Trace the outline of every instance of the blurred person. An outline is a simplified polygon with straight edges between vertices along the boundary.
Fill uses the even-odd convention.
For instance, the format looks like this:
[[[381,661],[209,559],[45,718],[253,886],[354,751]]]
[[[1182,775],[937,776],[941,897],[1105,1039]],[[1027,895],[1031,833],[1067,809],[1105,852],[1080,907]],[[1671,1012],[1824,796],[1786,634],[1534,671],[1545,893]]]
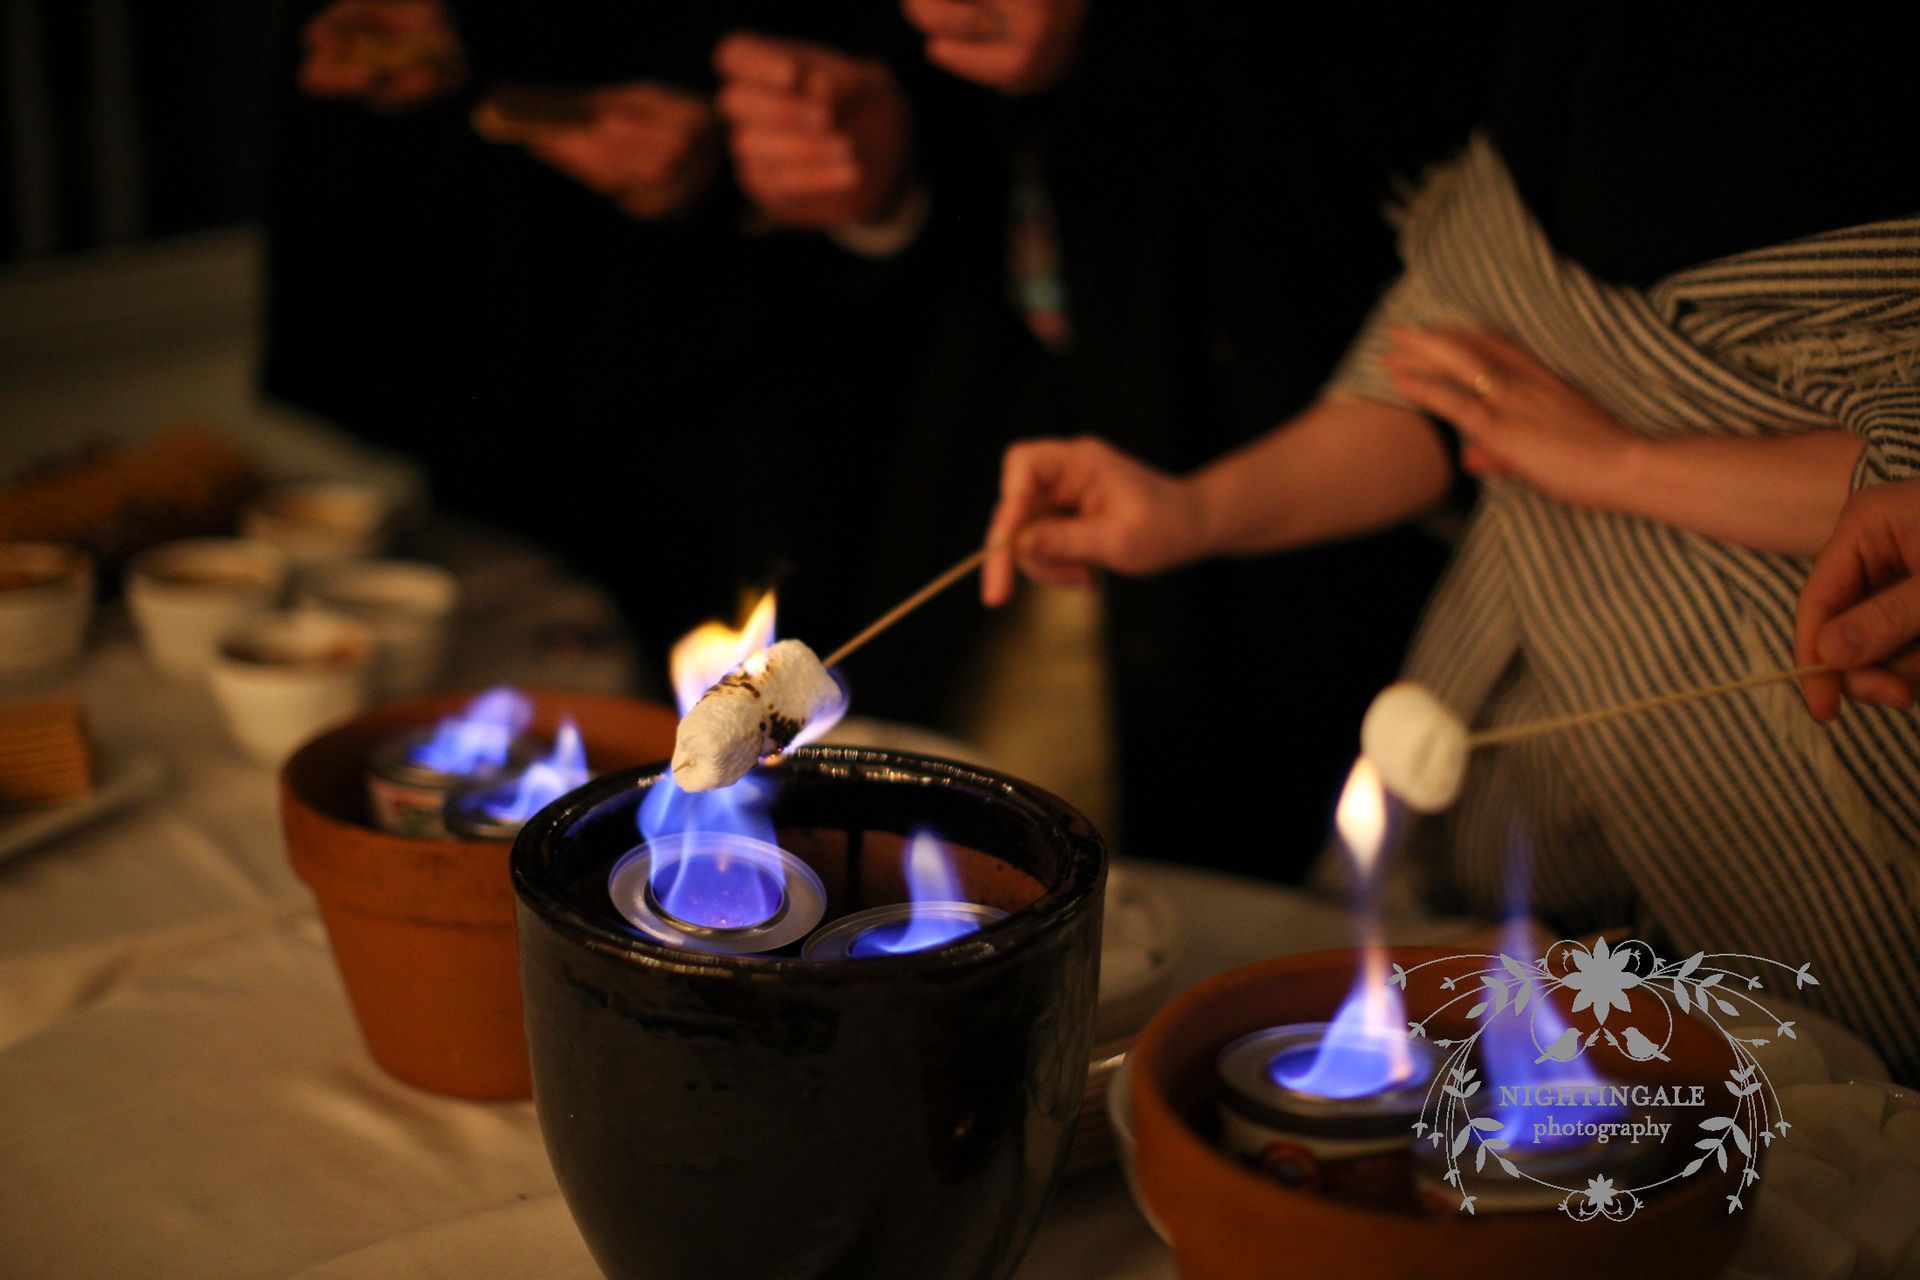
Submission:
[[[641,81],[586,90],[572,103],[581,118],[563,127],[521,127],[528,153],[610,200],[629,216],[640,219],[668,219],[685,214],[706,196],[714,183],[719,162],[719,122],[707,98],[660,83]],[[479,112],[501,109],[484,102]],[[499,127],[513,130],[510,120]]]
[[[1828,27],[1789,31],[1670,12],[1654,24],[1627,9],[1520,5],[1486,128],[1407,200],[1399,230],[1404,269],[1315,403],[1265,436],[1183,477],[1142,464],[1098,440],[1036,441],[1009,452],[993,535],[1025,530],[982,576],[987,601],[1005,601],[1017,567],[1043,582],[1086,583],[1092,567],[1148,575],[1207,556],[1256,556],[1391,525],[1433,506],[1452,479],[1434,416],[1460,432],[1463,466],[1487,479],[1464,539],[1426,612],[1405,669],[1476,726],[1508,725],[1788,665],[1795,651],[1794,594],[1850,494],[1920,470],[1920,388],[1909,359],[1920,331],[1920,175],[1884,163],[1872,130],[1839,126],[1897,112],[1901,42]],[[1920,994],[1902,976],[1920,954],[1920,720],[1905,712],[1852,702],[1823,731],[1810,723],[1791,690],[1775,686],[1518,742],[1476,755],[1457,806],[1413,828],[1409,851],[1431,906],[1495,915],[1513,840],[1531,846],[1533,909],[1568,931],[1631,920],[1662,948],[1740,952],[1812,964],[1822,985],[1796,994],[1845,1019],[1907,1080],[1920,1073]],[[1213,758],[1223,784],[1269,764]],[[1278,719],[1234,688],[1229,700],[1259,724]]]
[[[836,49],[801,41],[738,32],[726,38],[715,51],[715,67],[724,80],[717,106],[730,125],[729,145],[741,190],[770,218],[780,224],[859,234],[856,229],[878,232],[899,221],[921,191],[912,177],[912,111],[903,91],[884,61],[850,57]]]
[[[336,0],[309,23],[302,86],[319,100],[291,109],[275,221],[268,387],[426,460],[445,501],[525,532],[610,587],[655,660],[694,621],[733,614],[742,587],[780,586],[783,632],[831,647],[951,559],[992,499],[994,458],[1007,436],[998,370],[1024,342],[997,291],[999,163],[950,133],[952,83],[915,84],[911,34],[896,13],[800,14],[769,4],[647,8],[574,0],[554,5],[424,4],[457,33],[461,74],[424,87],[389,70],[355,83],[332,67],[354,0]],[[940,723],[951,685],[924,678],[925,667],[962,666],[980,619],[951,600],[863,658],[851,675],[864,713]],[[476,139],[468,115],[507,146]]]
[[[318,12],[300,30],[303,59],[297,72],[300,89],[313,97],[353,100],[379,111],[400,112],[415,108],[458,91],[466,81],[465,56],[445,5],[439,0],[337,0]]]
[[[1920,479],[1863,488],[1849,497],[1800,594],[1796,620],[1796,664],[1823,663],[1839,669],[1839,673],[1804,680],[1810,710],[1820,721],[1830,721],[1839,712],[1841,695],[1897,709],[1911,709],[1920,690]]]
[[[1031,282],[1030,319],[1058,346],[1049,371],[1061,430],[1096,434],[1165,469],[1184,472],[1250,439],[1313,398],[1394,268],[1391,232],[1380,217],[1397,177],[1410,177],[1453,146],[1484,113],[1495,10],[1398,11],[1390,23],[1365,6],[1315,14],[1311,35],[1295,10],[1213,1],[1170,8],[1131,0],[902,0],[932,64],[1005,96],[1009,142],[1039,193],[1020,228],[1034,275],[1058,258],[1057,278]],[[1194,564],[1154,578],[1103,583],[1105,649],[1118,737],[1120,844],[1130,853],[1298,881],[1325,838],[1333,799],[1351,761],[1349,728],[1400,663],[1413,623],[1445,560],[1444,525],[1438,520],[1271,559]],[[1228,672],[1235,688],[1288,729],[1272,737],[1259,799],[1219,796],[1216,757],[1193,744],[1229,741],[1245,732],[1238,702],[1217,693]]]
[[[903,11],[926,38],[926,56],[931,63],[959,77],[1012,96],[1024,96],[1051,89],[1063,78],[1077,55],[1081,32],[1091,0],[903,0]]]

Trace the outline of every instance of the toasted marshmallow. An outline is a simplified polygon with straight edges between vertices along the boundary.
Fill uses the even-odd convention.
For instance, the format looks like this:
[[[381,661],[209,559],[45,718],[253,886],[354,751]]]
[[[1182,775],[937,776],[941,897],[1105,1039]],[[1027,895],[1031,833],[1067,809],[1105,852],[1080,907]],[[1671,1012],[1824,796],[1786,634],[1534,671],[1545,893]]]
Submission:
[[[827,730],[846,711],[845,691],[805,643],[789,638],[756,653],[709,689],[685,716],[679,725],[671,768],[676,783],[683,791],[698,792],[728,786],[742,778],[762,759]]]

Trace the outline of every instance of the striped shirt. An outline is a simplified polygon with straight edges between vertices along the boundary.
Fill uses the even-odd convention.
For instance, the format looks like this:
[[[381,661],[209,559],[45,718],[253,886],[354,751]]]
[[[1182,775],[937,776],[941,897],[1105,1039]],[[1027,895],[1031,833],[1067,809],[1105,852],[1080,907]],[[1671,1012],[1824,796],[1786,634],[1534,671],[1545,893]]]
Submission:
[[[1415,834],[1416,863],[1434,900],[1495,914],[1511,858],[1530,858],[1532,908],[1576,929],[1635,920],[1681,956],[1700,949],[1810,964],[1821,985],[1790,994],[1835,1015],[1870,1040],[1903,1080],[1920,1079],[1920,716],[1851,704],[1830,728],[1813,722],[1793,685],[1772,686],[1496,748],[1474,762],[1459,806]],[[1655,439],[1696,433],[1759,437],[1844,428],[1865,438],[1854,486],[1920,474],[1920,217],[1866,224],[1729,256],[1683,270],[1644,290],[1603,283],[1553,250],[1490,142],[1478,138],[1411,198],[1400,231],[1405,268],[1338,369],[1328,391],[1401,404],[1378,364],[1388,323],[1491,329],[1509,336],[1630,430]],[[1407,670],[1479,727],[1554,715],[1791,665],[1794,606],[1808,560],[1752,550],[1639,518],[1566,506],[1514,481],[1488,483],[1458,552],[1414,639]],[[1781,970],[1765,968],[1766,992],[1781,992]]]

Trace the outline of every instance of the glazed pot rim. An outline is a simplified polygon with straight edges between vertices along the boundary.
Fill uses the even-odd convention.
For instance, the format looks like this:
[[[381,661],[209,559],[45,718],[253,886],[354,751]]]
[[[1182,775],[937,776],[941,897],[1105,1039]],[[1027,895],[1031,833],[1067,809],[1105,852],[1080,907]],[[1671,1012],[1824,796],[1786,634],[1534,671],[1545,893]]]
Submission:
[[[786,760],[814,766],[823,775],[883,777],[890,770],[910,769],[914,775],[902,779],[922,786],[975,786],[1023,809],[1054,830],[1066,852],[1067,873],[1034,902],[964,940],[926,951],[864,958],[853,964],[797,958],[698,953],[671,947],[587,918],[566,896],[547,871],[541,848],[587,814],[631,787],[650,785],[666,772],[667,762],[605,774],[548,806],[528,822],[514,842],[510,863],[513,888],[520,903],[557,931],[594,952],[647,968],[685,975],[820,985],[967,972],[1028,946],[1097,906],[1106,863],[1104,844],[1088,819],[1065,801],[1029,783],[971,765],[913,753],[850,746],[808,746],[788,752]]]

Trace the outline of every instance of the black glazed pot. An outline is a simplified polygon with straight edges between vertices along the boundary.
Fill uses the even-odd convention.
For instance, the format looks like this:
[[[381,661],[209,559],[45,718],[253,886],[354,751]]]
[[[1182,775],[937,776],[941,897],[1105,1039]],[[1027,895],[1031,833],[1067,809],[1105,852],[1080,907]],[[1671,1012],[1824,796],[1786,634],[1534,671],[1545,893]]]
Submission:
[[[512,855],[522,979],[536,1103],[548,1152],[573,1216],[602,1270],[618,1280],[817,1277],[981,1278],[1009,1275],[1027,1244],[1057,1179],[1084,1084],[1097,983],[1105,847],[1084,818],[1055,798],[1023,783],[961,765],[873,749],[798,749],[778,769],[783,787],[773,812],[782,845],[814,866],[829,893],[828,918],[905,896],[897,871],[906,832],[929,826],[951,844],[968,898],[1013,912],[979,934],[935,951],[849,961],[700,955],[644,941],[615,910],[605,888],[611,864],[638,842],[637,809],[658,768],[603,776],[544,810],[519,835]]]

